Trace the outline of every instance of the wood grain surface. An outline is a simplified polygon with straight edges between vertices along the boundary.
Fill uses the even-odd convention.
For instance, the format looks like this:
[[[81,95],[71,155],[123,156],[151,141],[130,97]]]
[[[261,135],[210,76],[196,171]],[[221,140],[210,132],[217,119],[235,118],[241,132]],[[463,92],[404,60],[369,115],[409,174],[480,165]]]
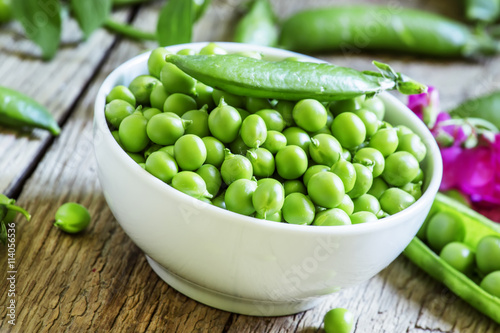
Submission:
[[[108,207],[98,181],[92,141],[93,104],[98,88],[108,74],[122,62],[156,45],[152,42],[141,42],[125,39],[103,30],[98,31],[84,42],[75,23],[65,25],[64,44],[54,60],[46,62],[40,60],[38,48],[23,38],[21,28],[16,23],[0,26],[0,84],[20,91],[34,98],[51,110],[62,127],[61,135],[54,139],[41,130],[24,135],[4,128],[0,128],[0,192],[16,198],[34,217],[30,222],[18,218],[16,230],[16,326],[9,325],[7,314],[8,296],[7,249],[0,246],[0,332],[303,332],[321,332],[323,315],[333,307],[349,308],[356,315],[355,332],[406,332],[410,333],[433,332],[500,332],[499,326],[450,292],[447,288],[432,279],[402,256],[369,281],[331,295],[320,306],[292,316],[272,317],[253,317],[234,314],[209,307],[188,298],[170,287],[151,270],[141,250],[137,248],[120,227]],[[463,59],[443,60],[388,54],[320,54],[315,56],[337,64],[368,70],[373,59],[384,61],[418,80],[439,88],[443,108],[451,108],[463,100],[500,88],[500,56],[472,62]],[[238,16],[241,0],[214,0],[206,15],[196,24],[193,41],[229,41]],[[92,216],[91,226],[81,235],[67,235],[52,226],[54,213],[61,204],[68,201],[77,201],[88,207]],[[117,20],[128,21],[143,29],[153,31],[162,1],[116,10],[113,14]],[[272,0],[273,6],[280,19],[305,8],[355,2],[389,4],[389,1]],[[461,5],[451,0],[438,2],[413,0],[402,2],[401,6],[421,8],[457,18],[462,18]]]

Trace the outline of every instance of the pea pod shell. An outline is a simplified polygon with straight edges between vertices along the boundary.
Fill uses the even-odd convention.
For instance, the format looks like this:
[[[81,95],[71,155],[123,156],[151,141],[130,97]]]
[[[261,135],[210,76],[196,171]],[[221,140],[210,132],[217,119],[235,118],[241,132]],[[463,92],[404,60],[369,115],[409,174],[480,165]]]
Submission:
[[[47,130],[54,135],[58,135],[60,133],[60,129],[56,121],[47,109],[29,97],[17,91],[4,87],[0,87],[0,124],[17,128],[21,128],[25,127],[30,128],[39,128]]]
[[[434,278],[444,284],[453,292],[478,310],[491,318],[498,323],[500,323],[500,298],[494,296],[488,293],[472,280],[462,273],[453,268],[428,247],[423,241],[415,237],[410,243],[404,251],[404,254],[414,263]],[[464,222],[466,229],[466,236],[464,243],[474,248],[482,237],[492,234],[496,234],[500,236],[500,225],[496,224],[473,210],[442,194],[438,193],[431,209],[431,215],[433,211],[444,211],[453,212],[460,215]]]
[[[235,55],[173,55],[166,55],[166,61],[173,63],[189,75],[209,86],[235,94],[252,97],[291,100],[298,100],[312,98],[319,100],[336,100],[356,97],[362,95],[374,95],[386,90],[399,88],[404,85],[404,93],[418,93],[426,90],[425,86],[408,79],[400,74],[391,70],[391,75],[387,75],[389,66],[384,64],[373,62],[380,69],[381,73],[369,72],[361,72],[351,68],[337,66],[326,63],[321,63],[286,61],[279,61],[273,62]],[[411,89],[407,89],[407,83],[416,83]]]
[[[279,43],[283,48],[299,51],[308,52],[340,51],[346,54],[357,54],[366,50],[377,50],[392,51],[433,56],[450,57],[472,56],[478,54],[493,54],[498,52],[498,43],[487,36],[474,35],[468,26],[440,15],[420,10],[390,6],[350,5],[352,6],[335,6],[302,11],[290,17],[283,23]]]

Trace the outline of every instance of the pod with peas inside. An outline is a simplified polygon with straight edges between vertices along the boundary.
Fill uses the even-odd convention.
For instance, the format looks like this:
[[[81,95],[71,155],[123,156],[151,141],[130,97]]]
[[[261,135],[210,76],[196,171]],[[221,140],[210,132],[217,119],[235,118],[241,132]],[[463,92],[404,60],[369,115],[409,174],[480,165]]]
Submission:
[[[161,277],[179,290],[196,299],[204,298],[210,290],[217,291],[208,301],[210,305],[240,313],[266,315],[294,313],[314,305],[320,295],[367,279],[389,264],[404,248],[415,234],[429,209],[441,178],[441,162],[438,149],[428,131],[406,107],[385,92],[363,94],[339,110],[338,103],[313,96],[294,100],[254,96],[254,92],[238,95],[238,89],[229,91],[207,84],[220,76],[215,70],[208,82],[201,76],[171,69],[160,72],[160,80],[148,71],[148,54],[144,54],[122,65],[106,79],[100,92],[104,99],[96,101],[95,144],[100,179],[109,205],[121,226],[148,256],[150,264]],[[143,92],[171,85],[157,96],[184,95],[179,108],[172,104],[162,110],[154,107],[152,103],[136,104],[133,111],[128,107],[108,120],[105,115],[106,97],[115,86],[127,86],[131,81],[141,96],[135,100],[144,100]],[[261,52],[263,62],[279,62],[280,67],[293,71],[302,69],[294,60],[282,60],[292,56],[307,59],[310,64],[320,64],[319,60],[279,49],[234,43],[216,43],[232,57],[243,51]],[[314,259],[314,249],[320,246],[325,262],[317,259],[314,265],[322,267],[303,280],[291,278],[280,283],[278,268],[272,263],[278,260],[290,268],[308,256]],[[380,147],[394,144],[392,135],[376,135],[381,131],[393,130],[397,140],[398,124],[410,129],[425,149],[424,157],[397,145],[381,151]],[[347,239],[367,242],[357,250],[366,254],[366,260],[379,263],[366,271],[351,259],[353,254]],[[198,54],[206,42],[166,47],[166,58],[182,49],[191,48]],[[224,270],[237,274],[238,286],[233,288],[222,274]],[[271,299],[277,302],[272,312],[260,311],[258,305]],[[251,275],[262,269],[268,270],[272,278],[254,279]],[[176,279],[177,274],[190,282],[204,286],[204,291],[190,289],[184,280]],[[219,293],[236,296],[237,307],[230,306]],[[359,271],[358,277],[350,281],[341,277],[349,271]],[[145,82],[148,87],[136,87],[140,75],[150,75]],[[352,92],[346,91],[344,95],[337,94],[335,98],[351,99]],[[345,80],[352,80],[354,73],[346,69]],[[329,280],[327,289],[318,285],[321,279]],[[381,103],[384,107],[385,118],[378,119]],[[149,60],[150,68],[157,68],[156,57]],[[197,103],[202,97],[206,103],[211,93],[213,101],[201,105]],[[121,87],[119,91],[131,101],[130,95]],[[256,304],[245,303],[243,299],[257,299]],[[235,265],[231,252],[239,259]],[[395,243],[393,233],[400,234]],[[339,248],[344,257],[332,249]],[[305,292],[298,284],[308,286]],[[245,260],[250,257],[255,266]],[[135,121],[124,121],[131,116]]]

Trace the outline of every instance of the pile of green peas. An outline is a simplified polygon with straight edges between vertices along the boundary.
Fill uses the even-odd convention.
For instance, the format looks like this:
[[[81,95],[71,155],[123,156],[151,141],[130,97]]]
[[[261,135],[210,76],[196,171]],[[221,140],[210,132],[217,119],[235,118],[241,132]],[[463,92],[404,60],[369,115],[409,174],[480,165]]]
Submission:
[[[427,219],[417,235],[420,239],[425,241],[431,249],[441,257],[446,262],[457,271],[464,274],[479,285],[483,290],[496,297],[500,297],[500,234],[487,234],[481,237],[475,246],[466,243],[467,234],[464,222],[460,216],[452,212],[444,211],[438,211]]]
[[[240,96],[210,87],[194,79],[172,64],[164,61],[169,52],[162,47],[152,51],[148,60],[149,74],[136,77],[126,86],[115,86],[106,97],[105,115],[114,138],[133,160],[154,176],[178,190],[196,198],[224,209],[256,218],[293,224],[330,226],[372,222],[407,208],[421,196],[424,175],[420,165],[426,154],[426,148],[419,136],[404,126],[393,126],[384,120],[385,106],[381,99],[360,97],[326,103],[311,99],[296,101],[274,100]],[[223,54],[228,53],[216,44],[211,43],[200,50],[198,54]],[[258,52],[240,52],[242,56],[261,58]],[[195,54],[194,50],[184,49],[179,54]],[[283,61],[297,61],[291,58]]]

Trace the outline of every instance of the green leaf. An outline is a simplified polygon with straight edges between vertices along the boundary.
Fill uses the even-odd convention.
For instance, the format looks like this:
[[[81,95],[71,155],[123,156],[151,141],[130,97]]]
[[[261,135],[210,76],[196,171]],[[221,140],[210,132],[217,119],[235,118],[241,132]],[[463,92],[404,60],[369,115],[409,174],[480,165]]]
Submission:
[[[90,36],[94,30],[101,26],[109,15],[113,4],[112,0],[71,0],[71,7],[73,14],[77,21],[86,38]]]
[[[40,46],[44,59],[51,59],[56,53],[60,43],[61,29],[61,6],[59,0],[16,0],[12,2],[12,7],[15,18],[21,23],[25,31],[27,37]]]
[[[160,12],[157,27],[158,42],[160,46],[165,46],[177,44],[187,43],[191,42],[192,36],[192,30],[194,22],[193,3],[191,0],[169,0],[163,7]]]

